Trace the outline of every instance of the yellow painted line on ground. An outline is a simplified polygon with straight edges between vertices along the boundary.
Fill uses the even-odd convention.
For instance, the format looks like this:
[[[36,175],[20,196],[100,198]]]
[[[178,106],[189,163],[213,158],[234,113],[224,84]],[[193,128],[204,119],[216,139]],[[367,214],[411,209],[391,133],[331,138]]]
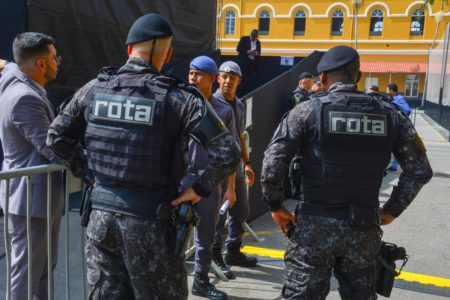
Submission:
[[[432,131],[434,131],[439,138],[443,141],[446,142],[446,140],[437,130],[433,128],[429,122],[419,114],[417,115],[430,127]]]
[[[406,281],[411,282],[416,282],[422,284],[430,284],[439,287],[450,288],[450,279],[434,276],[410,272],[402,271],[400,275],[396,278]],[[241,249],[242,252],[249,254],[274,258],[279,259],[284,259],[284,255],[285,251],[284,250],[270,249],[250,246],[246,246]]]
[[[396,279],[401,279],[410,282],[417,282],[423,284],[429,284],[445,288],[450,288],[450,279],[439,277],[428,275],[422,274],[403,271],[402,271],[400,275]]]
[[[240,250],[245,253],[257,255],[280,259],[284,259],[284,255],[285,251],[283,250],[270,249],[257,247],[247,246],[245,246]]]

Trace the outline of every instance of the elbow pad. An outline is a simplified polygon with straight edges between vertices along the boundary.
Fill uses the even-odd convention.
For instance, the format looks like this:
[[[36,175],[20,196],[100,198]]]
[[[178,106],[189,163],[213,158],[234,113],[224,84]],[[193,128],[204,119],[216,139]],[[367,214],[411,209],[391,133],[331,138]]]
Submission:
[[[418,134],[416,134],[414,140],[413,140],[397,149],[394,150],[394,154],[397,159],[405,163],[409,162],[414,161],[426,154],[426,149],[424,144],[422,140]]]
[[[199,143],[204,147],[205,147],[217,138],[224,134],[228,132],[228,131],[222,120],[217,116],[209,102],[205,102],[206,110],[201,121],[197,125],[190,133],[191,137]]]

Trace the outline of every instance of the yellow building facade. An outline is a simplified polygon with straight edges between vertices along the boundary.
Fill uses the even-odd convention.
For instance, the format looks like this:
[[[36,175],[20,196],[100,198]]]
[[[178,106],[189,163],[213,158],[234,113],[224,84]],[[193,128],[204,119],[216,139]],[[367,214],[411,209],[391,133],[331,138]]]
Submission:
[[[429,48],[433,42],[437,26],[436,18],[443,18],[437,34],[437,42],[442,42],[446,23],[450,22],[450,13],[447,6],[445,12],[440,12],[440,1],[436,1],[433,6],[427,5],[423,11],[419,9],[425,1],[391,0],[373,1],[361,0],[358,8],[354,7],[355,0],[330,1],[318,0],[304,2],[287,0],[264,1],[252,0],[218,0],[218,46],[225,55],[236,55],[236,47],[240,37],[249,34],[253,28],[259,29],[263,56],[306,56],[315,50],[325,51],[335,45],[348,45],[356,48],[361,56],[361,68],[364,76],[358,88],[362,89],[376,83],[383,92],[388,82],[395,82],[407,98],[414,99],[420,98],[424,85]]]

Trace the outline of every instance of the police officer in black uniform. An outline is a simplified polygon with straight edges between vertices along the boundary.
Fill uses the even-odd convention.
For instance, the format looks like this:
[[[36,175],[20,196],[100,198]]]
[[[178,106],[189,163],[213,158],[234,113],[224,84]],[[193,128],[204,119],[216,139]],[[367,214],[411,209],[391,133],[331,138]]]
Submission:
[[[93,176],[95,183],[91,198],[92,211],[87,229],[86,255],[88,268],[87,277],[90,288],[89,299],[187,299],[187,278],[183,259],[173,255],[169,246],[174,215],[173,207],[187,201],[194,203],[208,196],[224,178],[235,170],[239,161],[240,150],[236,142],[216,116],[199,91],[172,78],[160,75],[161,67],[169,61],[172,51],[172,30],[167,20],[156,14],[148,14],[139,18],[130,29],[127,40],[129,58],[126,64],[116,72],[105,70],[78,91],[70,102],[51,125],[47,141],[57,154],[68,162],[76,176],[85,177]],[[184,149],[189,135],[208,149],[209,162],[201,176],[179,196],[177,190],[185,164],[177,162],[181,155],[176,149]]]
[[[294,107],[304,101],[308,99],[309,95],[309,91],[310,91],[313,84],[313,75],[308,72],[304,72],[300,74],[297,88],[292,92],[289,98],[288,105],[288,110],[292,109]]]
[[[271,210],[273,219],[282,231],[290,239],[285,256],[285,280],[282,292],[284,299],[325,299],[330,287],[329,281],[332,269],[339,283],[339,293],[343,299],[376,299],[374,288],[374,273],[375,257],[380,246],[381,225],[389,224],[405,210],[420,190],[432,178],[432,171],[422,142],[409,119],[392,105],[380,99],[365,95],[357,90],[356,84],[361,77],[359,55],[355,50],[347,46],[338,46],[329,50],[323,57],[318,66],[321,81],[328,92],[318,94],[311,99],[297,106],[283,118],[265,154],[262,173],[263,197]],[[298,203],[295,218],[283,205],[283,176],[292,157],[299,150],[303,157],[302,172],[303,200]],[[392,151],[402,166],[402,174],[388,201],[380,210],[378,197],[385,167],[389,161]]]

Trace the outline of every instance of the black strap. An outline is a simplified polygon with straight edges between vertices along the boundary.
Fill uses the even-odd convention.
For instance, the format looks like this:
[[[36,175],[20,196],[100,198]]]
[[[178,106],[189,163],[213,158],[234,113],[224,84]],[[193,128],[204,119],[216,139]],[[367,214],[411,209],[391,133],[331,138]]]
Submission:
[[[349,210],[349,206],[328,206],[320,204],[311,203],[311,202],[300,201],[297,206],[296,210],[296,214],[299,215],[313,216],[324,217],[336,218],[337,219],[344,220],[348,219]]]

